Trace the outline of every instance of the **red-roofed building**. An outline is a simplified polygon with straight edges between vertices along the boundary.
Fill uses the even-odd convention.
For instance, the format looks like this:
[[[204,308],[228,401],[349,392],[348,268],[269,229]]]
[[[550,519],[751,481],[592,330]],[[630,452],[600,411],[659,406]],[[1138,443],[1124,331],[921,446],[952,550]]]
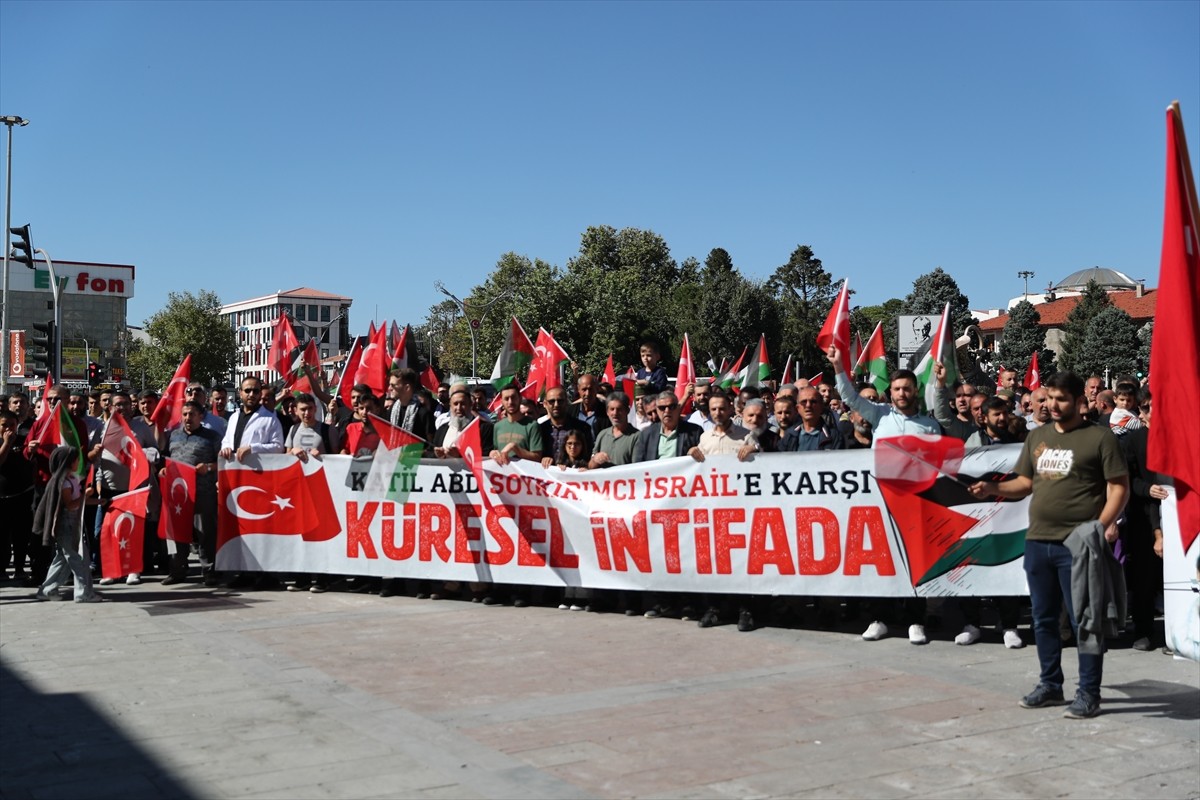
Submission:
[[[303,345],[312,337],[318,340],[320,357],[327,360],[346,349],[349,342],[349,310],[353,299],[306,287],[298,288],[224,305],[220,313],[235,332],[238,346],[237,380],[249,376],[255,376],[268,383],[279,379],[280,375],[268,366],[268,356],[275,325],[281,311],[290,317],[299,342]]]
[[[1046,347],[1061,355],[1065,324],[1070,313],[1080,301],[1081,295],[1074,294],[1034,305],[1040,316],[1040,325],[1046,332]],[[1108,295],[1114,306],[1123,310],[1140,326],[1153,321],[1155,317],[1157,290],[1139,287],[1133,290],[1121,291],[1110,291]],[[1009,314],[1005,313],[980,323],[979,327],[984,347],[995,351],[1003,336],[1003,329],[1009,318]]]

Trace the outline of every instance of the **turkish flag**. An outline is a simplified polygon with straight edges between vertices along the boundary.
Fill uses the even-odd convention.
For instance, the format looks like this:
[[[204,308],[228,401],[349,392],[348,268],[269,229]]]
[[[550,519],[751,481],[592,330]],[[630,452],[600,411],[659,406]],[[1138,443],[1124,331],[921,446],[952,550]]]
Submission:
[[[384,397],[388,381],[388,376],[392,363],[391,355],[388,350],[388,331],[386,326],[381,326],[375,333],[374,337],[369,340],[363,353],[353,380],[354,384],[364,384],[371,388],[373,394],[377,397]]]
[[[675,388],[675,393],[682,405],[681,414],[685,417],[691,413],[692,403],[692,395],[686,390],[689,384],[694,385],[696,381],[696,374],[688,336],[685,332],[681,348]]]
[[[219,472],[218,532],[218,547],[238,536],[254,534],[299,535],[306,541],[322,541],[335,537],[341,528],[322,465],[316,459],[303,464],[297,460],[280,469],[260,469],[246,468],[233,462],[224,462]]]
[[[874,450],[876,482],[902,493],[919,493],[931,487],[942,472],[954,476],[959,470],[964,453],[964,443],[956,437],[928,435],[908,434],[884,438],[877,441]]]
[[[191,543],[193,539],[196,487],[196,467],[173,459],[166,459],[164,468],[158,479],[162,501],[162,524],[159,529],[160,538],[178,542]]]
[[[843,281],[842,287],[817,337],[817,344],[823,351],[827,351],[831,345],[837,345],[844,370],[848,377],[852,375],[850,318],[848,284],[848,279]]]
[[[1038,354],[1036,350],[1032,356],[1025,375],[1023,385],[1031,391],[1039,389],[1041,385],[1040,380],[1040,373],[1038,361]]]
[[[184,358],[167,387],[164,390],[161,398],[149,420],[151,424],[164,431],[174,428],[181,424],[182,405],[185,399],[185,393],[187,385],[190,381],[191,363],[191,353]]]
[[[440,381],[434,369],[431,365],[427,365],[424,370],[420,373],[420,383],[426,388],[436,397],[439,389]]]
[[[601,376],[601,381],[615,388],[616,386],[616,378],[613,357],[610,352],[606,364]]]
[[[143,541],[149,491],[149,486],[135,491],[123,493],[114,497],[106,508],[100,538],[102,578],[117,578],[142,571],[143,557]]]
[[[139,488],[148,481],[150,476],[149,461],[142,447],[137,441],[128,424],[119,412],[114,412],[105,426],[102,441],[104,451],[129,470],[128,488],[133,489]]]
[[[300,348],[299,341],[287,316],[281,311],[276,323],[268,353],[268,365],[277,372],[287,381],[293,376],[293,363]]]
[[[363,337],[356,337],[346,360],[337,385],[337,394],[346,408],[352,408],[352,390],[363,353],[364,343]]]
[[[482,451],[480,429],[481,421],[477,415],[472,421],[460,434],[457,441],[457,446],[465,463],[475,478],[483,504],[486,509],[492,508],[495,504],[492,499],[486,483],[483,462],[484,455]]]

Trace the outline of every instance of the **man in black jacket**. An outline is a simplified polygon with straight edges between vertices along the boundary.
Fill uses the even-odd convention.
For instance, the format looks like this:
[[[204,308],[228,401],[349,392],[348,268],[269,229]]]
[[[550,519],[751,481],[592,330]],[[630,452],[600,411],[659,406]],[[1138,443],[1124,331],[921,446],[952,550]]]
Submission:
[[[686,456],[693,447],[697,446],[703,430],[700,426],[681,420],[679,403],[673,392],[665,391],[656,396],[656,405],[659,421],[651,424],[641,431],[634,452],[633,462],[641,462],[667,458]]]

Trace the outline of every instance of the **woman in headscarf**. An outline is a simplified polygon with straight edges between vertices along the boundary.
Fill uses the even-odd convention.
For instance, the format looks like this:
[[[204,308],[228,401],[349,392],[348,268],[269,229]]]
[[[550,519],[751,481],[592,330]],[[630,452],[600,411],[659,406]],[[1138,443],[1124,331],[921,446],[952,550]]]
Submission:
[[[79,461],[79,450],[69,446],[60,446],[54,450],[49,461],[51,475],[44,494],[35,512],[34,531],[40,533],[44,545],[54,545],[55,555],[46,577],[36,595],[38,600],[49,600],[57,597],[59,587],[73,572],[75,580],[75,603],[101,602],[100,596],[93,590],[91,573],[85,556],[80,556],[79,549],[81,527],[80,519],[83,503],[83,488],[77,472]]]

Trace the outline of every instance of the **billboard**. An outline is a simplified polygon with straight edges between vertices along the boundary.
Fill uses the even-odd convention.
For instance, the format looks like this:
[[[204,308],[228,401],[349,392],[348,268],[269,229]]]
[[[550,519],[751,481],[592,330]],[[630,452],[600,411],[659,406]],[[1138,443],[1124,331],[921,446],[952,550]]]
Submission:
[[[920,315],[902,315],[898,317],[898,346],[899,356],[902,360],[916,353],[924,342],[931,336],[939,318],[937,314]]]

